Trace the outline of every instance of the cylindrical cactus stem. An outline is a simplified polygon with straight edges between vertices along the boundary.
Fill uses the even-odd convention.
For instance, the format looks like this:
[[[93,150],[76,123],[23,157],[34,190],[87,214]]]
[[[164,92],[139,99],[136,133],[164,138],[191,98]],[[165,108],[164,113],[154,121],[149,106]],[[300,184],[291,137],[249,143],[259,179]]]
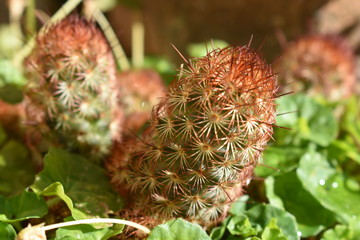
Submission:
[[[26,89],[26,101],[28,120],[38,125],[46,125],[58,143],[66,146],[70,149],[80,151],[96,158],[100,157],[107,153],[113,139],[119,139],[122,117],[122,111],[119,104],[119,89],[117,85],[115,73],[116,69],[113,58],[108,44],[102,33],[93,22],[84,19],[76,15],[71,15],[63,20],[51,26],[37,36],[35,49],[26,60],[25,65],[29,78],[29,82]]]
[[[113,183],[121,191],[129,191],[132,198],[130,208],[160,222],[175,217],[181,217],[198,222],[206,226],[218,222],[224,217],[229,206],[236,198],[242,195],[243,189],[251,178],[253,169],[272,134],[276,116],[275,102],[277,87],[276,79],[270,67],[258,54],[247,46],[212,50],[204,57],[192,60],[188,64],[188,69],[182,69],[177,80],[171,85],[169,91],[162,101],[154,110],[150,125],[142,140],[131,139],[133,147],[129,149],[126,144],[115,150],[107,164]]]
[[[298,92],[303,91],[311,95],[323,96],[332,101],[338,101],[346,98],[355,93],[356,76],[355,67],[355,59],[353,51],[344,39],[339,36],[325,35],[306,35],[293,42],[286,45],[283,53],[276,65],[276,69],[279,73],[279,80],[288,85],[284,91],[291,91]]]

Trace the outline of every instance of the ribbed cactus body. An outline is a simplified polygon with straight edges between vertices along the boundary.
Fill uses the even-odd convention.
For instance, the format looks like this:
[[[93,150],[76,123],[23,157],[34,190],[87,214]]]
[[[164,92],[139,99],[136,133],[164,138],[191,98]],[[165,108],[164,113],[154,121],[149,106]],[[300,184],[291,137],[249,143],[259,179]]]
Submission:
[[[46,125],[55,136],[58,141],[72,149],[80,149],[94,156],[100,156],[107,152],[113,138],[118,138],[121,119],[121,111],[117,102],[118,96],[118,88],[116,87],[115,66],[111,52],[105,39],[94,23],[81,18],[76,15],[72,15],[55,24],[39,35],[36,40],[36,47],[26,61],[25,65],[29,78],[26,95],[26,100],[28,119],[38,125]]]
[[[194,59],[188,65],[188,69],[181,70],[178,79],[171,85],[167,95],[159,105],[155,108],[150,126],[142,141],[130,140],[129,147],[125,144],[115,151],[107,166],[112,176],[112,181],[121,192],[127,187],[132,197],[132,208],[156,219],[163,220],[175,217],[181,217],[196,221],[206,225],[220,220],[225,215],[230,203],[242,194],[242,190],[251,177],[253,168],[259,159],[260,155],[272,134],[272,127],[275,121],[275,105],[276,79],[268,65],[252,50],[246,46],[214,50],[202,58]]]

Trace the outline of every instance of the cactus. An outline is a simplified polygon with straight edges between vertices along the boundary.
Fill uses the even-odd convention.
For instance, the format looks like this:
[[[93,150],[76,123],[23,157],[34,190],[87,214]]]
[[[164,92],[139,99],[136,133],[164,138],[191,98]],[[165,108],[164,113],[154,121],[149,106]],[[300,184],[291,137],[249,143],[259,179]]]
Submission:
[[[166,88],[159,74],[153,70],[144,69],[140,70],[134,70],[122,72],[117,75],[119,85],[121,86],[122,96],[122,102],[124,106],[124,114],[125,118],[124,123],[124,134],[137,133],[150,118],[151,116],[151,111],[154,106],[159,103],[160,99],[165,95]]]
[[[131,197],[128,214],[133,215],[140,213],[143,219],[153,219],[146,221],[158,223],[174,217],[181,217],[208,226],[223,219],[230,204],[242,194],[243,189],[251,178],[254,167],[258,161],[265,146],[272,135],[276,112],[274,100],[277,89],[276,79],[271,69],[258,54],[247,46],[241,47],[230,47],[223,49],[215,49],[202,58],[194,59],[188,63],[188,69],[182,69],[177,80],[171,85],[167,94],[155,108],[149,126],[142,139],[130,138],[115,147],[112,155],[106,165],[112,182],[121,193],[129,193]]]
[[[355,60],[354,55],[351,49],[341,37],[322,35],[311,35],[302,37],[296,41],[287,45],[281,59],[275,67],[279,74],[279,80],[290,86],[284,91],[305,91],[310,95],[321,95],[333,101],[337,101],[348,97],[354,93],[355,89],[356,76],[355,69]]]
[[[52,142],[66,146],[70,149],[85,153],[95,158],[99,158],[108,152],[113,139],[119,139],[121,130],[122,112],[118,102],[119,92],[116,81],[114,60],[107,42],[103,35],[93,22],[84,19],[76,15],[70,15],[63,20],[51,26],[37,36],[35,48],[25,62],[25,66],[29,81],[26,90],[26,106],[28,121],[36,125],[40,131],[52,136]]]

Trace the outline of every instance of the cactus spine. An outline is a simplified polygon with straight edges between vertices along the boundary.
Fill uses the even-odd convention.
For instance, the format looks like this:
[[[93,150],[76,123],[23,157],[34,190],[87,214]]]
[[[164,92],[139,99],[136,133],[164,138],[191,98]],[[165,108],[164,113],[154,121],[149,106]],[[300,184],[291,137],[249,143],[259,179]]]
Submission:
[[[93,22],[83,19],[76,15],[71,15],[50,27],[43,33],[37,36],[37,45],[25,63],[29,78],[26,95],[26,102],[28,119],[39,126],[43,125],[50,129],[58,143],[65,145],[71,149],[85,152],[92,156],[99,157],[107,153],[112,140],[119,137],[122,115],[121,110],[117,102],[119,89],[116,87],[115,66],[111,52],[105,39]]]
[[[175,217],[181,217],[207,225],[221,220],[230,204],[242,194],[243,188],[251,177],[253,168],[259,160],[260,155],[271,136],[276,113],[274,100],[277,89],[276,79],[271,69],[258,54],[247,46],[231,48],[215,49],[202,58],[194,59],[188,65],[188,70],[182,69],[177,80],[172,84],[166,96],[154,110],[150,125],[141,142],[132,138],[116,149],[107,164],[113,182],[121,192],[130,191],[132,200],[129,208],[160,221]]]

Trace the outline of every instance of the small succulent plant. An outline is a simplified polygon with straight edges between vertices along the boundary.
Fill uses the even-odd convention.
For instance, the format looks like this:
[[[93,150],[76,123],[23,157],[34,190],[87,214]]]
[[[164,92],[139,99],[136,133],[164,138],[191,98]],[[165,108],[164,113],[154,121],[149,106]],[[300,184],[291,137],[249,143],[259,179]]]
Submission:
[[[341,37],[322,35],[311,35],[302,37],[296,41],[288,44],[285,49],[280,60],[276,66],[276,70],[280,73],[278,79],[288,85],[288,90],[297,92],[304,91],[311,95],[322,95],[333,101],[337,101],[345,98],[353,94],[355,90],[356,75],[355,70],[355,59],[351,49]]]
[[[119,104],[119,89],[116,81],[114,60],[107,42],[102,33],[93,22],[84,19],[76,15],[70,15],[63,20],[49,27],[37,36],[35,48],[25,62],[26,71],[29,77],[29,82],[26,89],[26,109],[28,121],[34,124],[42,131],[56,139],[56,143],[66,146],[71,149],[83,152],[94,158],[99,158],[108,152],[113,139],[118,139],[121,133],[122,111]]]
[[[138,212],[144,219],[151,219],[158,223],[174,217],[181,217],[208,226],[223,219],[230,204],[243,193],[243,189],[251,178],[254,167],[258,162],[262,152],[272,135],[276,112],[275,103],[277,88],[276,76],[258,53],[247,46],[215,49],[202,58],[193,59],[187,63],[188,69],[181,69],[178,78],[170,87],[166,95],[154,109],[151,120],[141,139],[130,137],[114,147],[112,155],[107,162],[107,168],[114,184],[120,192],[130,194],[129,209],[135,216]]]

